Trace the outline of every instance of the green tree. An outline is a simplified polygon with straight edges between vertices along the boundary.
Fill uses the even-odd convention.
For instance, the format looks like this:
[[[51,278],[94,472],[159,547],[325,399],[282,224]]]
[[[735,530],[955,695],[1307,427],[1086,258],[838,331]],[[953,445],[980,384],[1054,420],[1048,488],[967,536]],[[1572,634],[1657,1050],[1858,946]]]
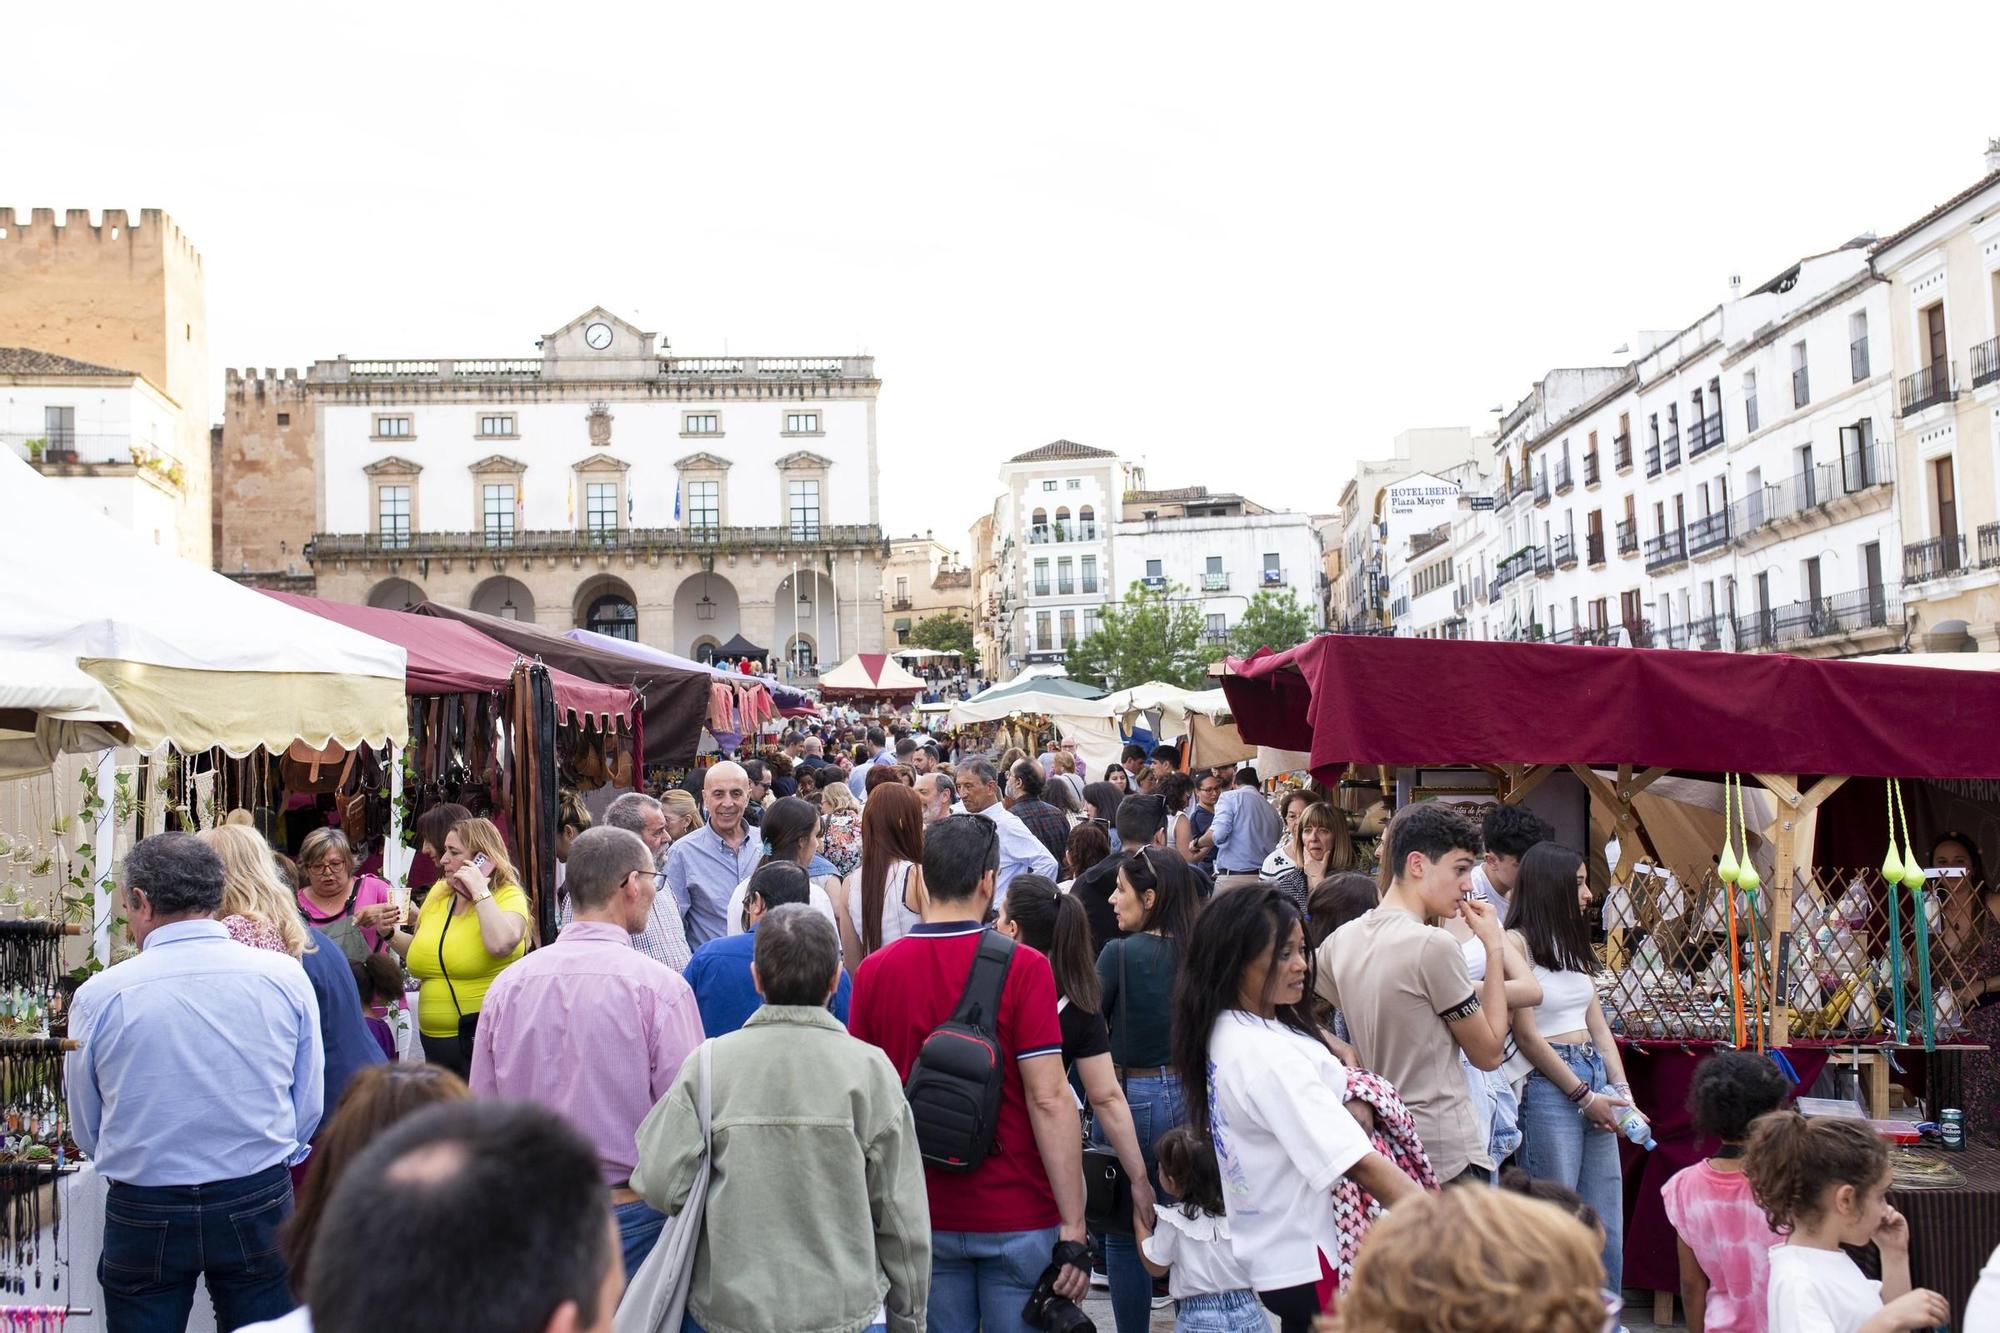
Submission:
[[[952,614],[937,614],[919,621],[909,635],[909,646],[939,650],[955,650],[961,653],[963,662],[968,672],[976,671],[979,663],[978,654],[974,647],[973,629],[969,623]]]
[[[1231,653],[1237,656],[1246,656],[1266,645],[1275,651],[1282,651],[1304,642],[1313,632],[1311,612],[1290,586],[1275,590],[1265,588],[1254,595],[1230,635]]]
[[[1072,679],[1103,684],[1114,691],[1156,680],[1188,688],[1202,687],[1210,654],[1203,647],[1204,618],[1197,597],[1189,597],[1187,589],[1171,584],[1155,590],[1135,580],[1119,605],[1106,607],[1095,630],[1070,649],[1066,659],[1066,672]]]

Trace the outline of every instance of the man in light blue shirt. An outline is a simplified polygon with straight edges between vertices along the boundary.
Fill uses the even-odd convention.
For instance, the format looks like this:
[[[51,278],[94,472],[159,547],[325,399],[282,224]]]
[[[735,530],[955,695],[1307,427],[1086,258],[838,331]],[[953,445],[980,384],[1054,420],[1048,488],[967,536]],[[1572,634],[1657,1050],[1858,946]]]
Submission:
[[[996,898],[1003,898],[1008,886],[1017,875],[1032,873],[1054,879],[1060,877],[1058,864],[1047,848],[1021,820],[1003,805],[997,770],[991,762],[982,759],[969,761],[958,766],[957,781],[965,810],[993,822],[998,831],[1000,864],[995,889]]]
[[[748,879],[762,857],[762,842],[744,822],[750,783],[743,767],[727,760],[712,766],[704,777],[703,806],[709,821],[668,846],[663,878],[684,915],[686,944],[694,949],[727,933],[726,907],[736,886]]]
[[[144,839],[128,852],[123,873],[125,908],[140,954],[85,981],[72,1002],[68,1032],[81,1046],[65,1060],[73,1138],[109,1183],[99,1275],[110,1328],[143,1332],[185,1328],[197,1277],[205,1277],[221,1328],[282,1316],[293,1305],[274,1233],[293,1209],[289,1166],[304,1159],[321,1114],[324,1063],[317,1002],[304,970],[295,958],[238,944],[213,917],[221,905],[224,871],[218,853],[190,835],[171,833]]]
[[[1284,834],[1283,824],[1259,789],[1256,771],[1246,766],[1237,773],[1235,787],[1220,797],[1212,825],[1194,844],[1197,854],[1215,849],[1216,891],[1258,882],[1264,861]]]
[[[869,757],[866,762],[856,764],[847,779],[849,789],[856,798],[865,801],[866,795],[865,783],[869,766],[886,765],[895,763],[894,755],[887,749],[886,733],[880,727],[870,727],[865,734],[864,747],[868,751]]]

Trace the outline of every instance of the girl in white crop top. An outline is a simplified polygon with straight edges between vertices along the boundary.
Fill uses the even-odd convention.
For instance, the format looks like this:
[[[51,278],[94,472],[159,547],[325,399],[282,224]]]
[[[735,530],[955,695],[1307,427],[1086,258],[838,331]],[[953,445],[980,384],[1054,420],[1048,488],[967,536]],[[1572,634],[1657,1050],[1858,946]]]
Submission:
[[[1621,1117],[1629,1112],[1631,1096],[1616,1043],[1596,995],[1594,976],[1599,965],[1590,941],[1588,910],[1591,900],[1582,856],[1558,844],[1542,841],[1525,853],[1507,918],[1508,936],[1526,954],[1542,992],[1540,1004],[1515,1011],[1511,1020],[1514,1042],[1533,1068],[1520,1093],[1521,1165],[1536,1177],[1554,1180],[1574,1191],[1597,1211],[1605,1229],[1603,1258],[1610,1288],[1621,1286],[1623,1193],[1617,1140]]]

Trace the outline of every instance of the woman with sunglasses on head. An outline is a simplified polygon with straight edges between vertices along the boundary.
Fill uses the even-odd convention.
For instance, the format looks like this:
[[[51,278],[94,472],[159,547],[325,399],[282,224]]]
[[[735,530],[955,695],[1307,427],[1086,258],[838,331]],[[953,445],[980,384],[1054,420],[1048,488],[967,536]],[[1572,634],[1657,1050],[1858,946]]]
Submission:
[[[1187,1121],[1181,1079],[1173,1068],[1171,1036],[1174,984],[1185,947],[1201,908],[1193,872],[1179,854],[1166,847],[1145,847],[1124,857],[1109,899],[1123,937],[1109,941],[1097,958],[1097,974],[1111,1037],[1111,1053],[1145,1159],[1145,1168],[1156,1195],[1160,1190],[1152,1146],[1163,1133]],[[1114,1312],[1121,1333],[1139,1333],[1150,1319],[1152,1282],[1131,1236],[1106,1235],[1105,1252]]]

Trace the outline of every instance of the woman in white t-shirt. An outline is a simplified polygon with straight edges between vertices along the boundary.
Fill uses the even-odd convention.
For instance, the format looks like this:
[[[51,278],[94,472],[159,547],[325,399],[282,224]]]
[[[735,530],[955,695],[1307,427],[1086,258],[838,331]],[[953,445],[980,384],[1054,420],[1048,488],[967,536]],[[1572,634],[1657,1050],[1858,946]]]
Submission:
[[[768,807],[755,831],[762,836],[764,853],[758,864],[759,868],[774,861],[791,861],[806,869],[819,849],[819,814],[810,803],[794,796],[777,800]],[[841,882],[836,878],[826,877],[810,882],[809,905],[838,927],[839,921],[833,897]],[[725,911],[725,934],[733,935],[745,933],[744,912],[748,896],[748,877],[733,889]]]
[[[1901,1333],[1947,1325],[1951,1313],[1949,1303],[1935,1292],[1911,1288],[1908,1222],[1885,1201],[1892,1179],[1887,1146],[1864,1122],[1834,1118],[1810,1120],[1794,1112],[1779,1111],[1758,1118],[1745,1148],[1745,1174],[1773,1229],[1789,1235],[1771,1250],[1767,1305],[1769,1333]],[[1865,1246],[1872,1241],[1880,1251],[1881,1280],[1867,1279],[1841,1246]]]
[[[899,783],[883,783],[871,794],[862,812],[860,864],[846,877],[842,889],[845,909],[838,920],[847,967],[851,970],[870,954],[903,936],[920,921],[925,898],[921,863],[923,844],[923,802],[914,790]]]
[[[1205,908],[1188,943],[1176,1003],[1173,1045],[1193,1126],[1211,1138],[1220,1168],[1236,1256],[1266,1308],[1279,1315],[1284,1333],[1306,1333],[1327,1302],[1340,1245],[1332,1188],[1345,1175],[1388,1206],[1419,1193],[1419,1187],[1375,1149],[1347,1107],[1347,1070],[1328,1048],[1305,1000],[1308,962],[1301,916],[1277,890],[1260,884],[1217,895]]]

